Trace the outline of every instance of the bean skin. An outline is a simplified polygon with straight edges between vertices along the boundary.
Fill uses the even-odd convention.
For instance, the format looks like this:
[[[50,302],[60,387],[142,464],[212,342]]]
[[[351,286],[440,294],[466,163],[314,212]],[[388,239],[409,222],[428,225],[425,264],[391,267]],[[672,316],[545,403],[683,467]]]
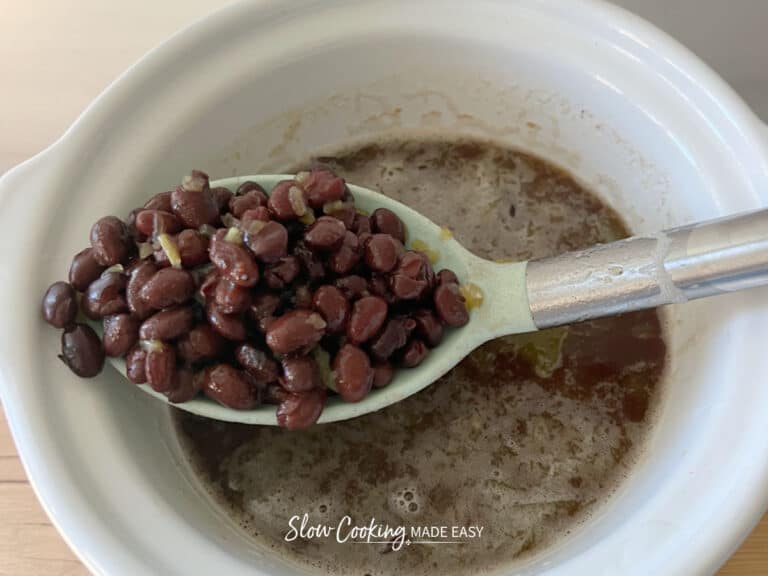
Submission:
[[[226,340],[208,324],[204,323],[196,326],[178,340],[177,345],[177,353],[180,358],[189,363],[196,363],[205,360],[215,358],[221,355],[226,347]]]
[[[280,306],[281,302],[279,296],[268,292],[262,292],[254,295],[249,313],[251,318],[257,322],[264,318],[272,317]]]
[[[397,240],[391,236],[386,234],[375,234],[365,243],[364,250],[365,262],[373,271],[385,273],[393,270],[397,264],[398,257],[403,250],[402,244]]]
[[[353,232],[346,231],[341,245],[329,258],[329,266],[332,271],[339,275],[344,275],[349,273],[359,261],[361,257],[361,251],[359,239]]]
[[[172,213],[158,210],[152,210],[144,209],[136,214],[135,226],[138,231],[145,236],[154,236],[162,233],[175,234],[179,232],[183,226],[182,222]]]
[[[319,312],[325,321],[327,326],[327,332],[332,333],[342,332],[346,329],[346,324],[350,311],[350,306],[340,289],[331,285],[325,285],[318,288],[314,293],[312,303],[314,309]]]
[[[206,224],[211,225],[215,224],[219,218],[219,211],[217,203],[209,187],[208,177],[204,172],[194,171],[185,178],[181,185],[172,192],[171,199],[172,212],[181,220],[186,227],[197,229]]]
[[[288,393],[284,395],[279,395],[282,399],[277,410],[277,419],[279,426],[291,430],[304,429],[309,427],[317,421],[322,411],[326,397],[325,389],[315,389],[310,391],[299,394]]]
[[[441,343],[443,335],[443,326],[432,311],[424,309],[415,313],[413,317],[416,323],[416,333],[420,338],[424,340],[429,347],[433,348],[437,346]]]
[[[268,287],[277,290],[281,290],[294,281],[300,272],[300,264],[298,259],[294,256],[286,256],[279,261],[266,267],[264,271],[264,281]]]
[[[353,300],[368,295],[368,283],[362,276],[356,275],[350,275],[336,280],[335,286],[339,288],[348,300]]]
[[[292,220],[302,216],[307,212],[306,198],[303,190],[292,180],[286,180],[278,183],[273,189],[268,201],[268,207],[272,215],[279,220]]]
[[[321,382],[319,368],[315,360],[310,356],[283,358],[282,365],[283,373],[279,380],[281,385],[288,391],[294,393],[299,393],[304,392],[321,387]]]
[[[384,208],[379,208],[372,213],[371,217],[372,229],[376,232],[390,235],[403,244],[405,241],[405,228],[403,222],[395,213],[388,209]]]
[[[260,400],[259,388],[247,377],[245,373],[227,364],[219,364],[204,369],[202,376],[202,390],[206,396],[227,407],[238,410],[249,410],[258,404]]]
[[[220,214],[225,213],[229,206],[229,203],[233,196],[232,192],[226,187],[215,187],[211,189],[211,193],[213,197],[218,210]]]
[[[244,241],[254,255],[261,261],[267,263],[272,263],[277,261],[286,256],[288,244],[288,233],[286,228],[278,222],[270,221],[255,227],[251,224],[246,230]]]
[[[422,298],[435,284],[435,276],[430,263],[426,256],[418,252],[412,251],[406,251],[400,257],[397,266],[390,279],[390,287],[395,297],[402,300],[413,300]]]
[[[126,311],[128,307],[124,293],[127,281],[123,274],[116,272],[110,272],[102,276],[91,284],[83,298],[81,303],[83,311],[88,318],[95,320],[100,319],[106,316]]]
[[[435,290],[433,298],[436,311],[440,319],[446,324],[453,327],[458,327],[466,325],[469,320],[469,315],[464,304],[464,299],[460,292],[457,284],[451,283],[440,284]]]
[[[420,364],[428,354],[429,351],[425,343],[419,339],[413,339],[406,347],[402,356],[401,365],[406,368],[411,368]]]
[[[209,242],[208,238],[200,233],[196,230],[188,229],[184,229],[176,236],[173,239],[178,249],[183,268],[193,268],[199,266],[208,262],[208,252]],[[159,249],[154,252],[155,259],[159,265],[166,266],[170,265],[167,256],[163,249]]]
[[[129,255],[131,247],[131,241],[126,227],[123,221],[114,216],[107,216],[98,220],[91,229],[90,238],[94,257],[99,264],[109,267],[126,261]]]
[[[90,326],[83,324],[76,324],[63,331],[61,339],[61,353],[59,357],[76,375],[85,378],[90,378],[99,374],[103,367],[104,361],[104,352],[102,344],[95,332]]]
[[[157,268],[153,263],[145,261],[134,268],[131,272],[127,283],[126,292],[126,299],[129,310],[141,320],[147,317],[153,312],[152,307],[145,302],[140,296],[140,292],[142,288],[146,283],[156,273]]]
[[[164,268],[159,270],[144,283],[139,292],[139,298],[150,307],[156,309],[161,309],[185,303],[192,298],[195,290],[195,282],[193,277],[188,271],[174,268]]]
[[[214,268],[207,273],[200,284],[199,293],[205,301],[212,300],[214,297],[217,286],[221,279],[217,270]]]
[[[224,240],[226,230],[219,230],[210,242],[209,255],[211,261],[218,270],[222,277],[227,278],[236,284],[245,287],[251,287],[259,281],[259,271],[258,266],[248,250],[242,246]]]
[[[381,362],[373,364],[373,388],[382,388],[388,385],[393,378],[394,374],[393,366],[388,362]]]
[[[367,354],[361,349],[351,344],[344,344],[336,355],[333,362],[333,370],[336,376],[336,385],[339,393],[346,402],[356,402],[361,400],[370,392],[373,381],[373,370]]]
[[[42,316],[45,321],[56,328],[65,328],[73,323],[77,314],[78,307],[76,291],[71,285],[65,282],[59,281],[51,285],[47,290],[44,296],[42,306]]]
[[[252,223],[255,221],[268,222],[271,220],[269,210],[264,206],[255,209],[251,209],[244,212],[240,220],[242,229],[247,231]]]
[[[257,188],[253,188],[244,193],[233,196],[229,202],[229,210],[232,215],[239,219],[248,210],[255,209],[262,206],[267,206],[268,201],[268,197],[260,186]]]
[[[272,323],[266,333],[266,343],[275,354],[286,354],[303,350],[309,350],[320,341],[325,332],[326,323],[318,313],[309,310],[297,309],[283,315]]]
[[[347,335],[353,343],[359,344],[364,342],[376,335],[383,325],[386,319],[388,306],[386,302],[381,298],[377,296],[368,296],[356,301],[353,305],[347,329]]]
[[[314,208],[321,208],[324,204],[342,199],[346,190],[346,185],[344,179],[338,176],[329,170],[320,168],[312,169],[309,173],[304,173],[299,183],[305,192],[308,204]]]
[[[73,259],[69,272],[69,282],[78,292],[85,292],[90,284],[99,278],[106,268],[96,260],[94,248],[90,247],[79,252]]]
[[[279,374],[278,364],[263,351],[250,344],[239,344],[235,351],[235,356],[239,364],[257,381],[265,384],[277,381]]]
[[[103,321],[103,347],[107,356],[114,357],[121,357],[127,354],[130,350],[138,341],[139,323],[138,319],[127,313],[123,313],[105,317]]]
[[[210,302],[206,307],[206,317],[213,329],[226,339],[234,341],[241,341],[246,339],[247,333],[245,325],[240,315],[229,315],[224,313],[216,306]]]
[[[166,212],[172,212],[171,199],[172,191],[167,191],[165,192],[159,193],[154,196],[144,204],[143,208],[150,210],[158,210]]]
[[[189,332],[193,328],[195,317],[192,307],[182,307],[163,310],[146,319],[141,325],[139,335],[142,340],[173,340]]]
[[[225,279],[219,281],[214,292],[214,301],[217,307],[226,314],[233,314],[242,312],[249,308],[251,301],[251,294],[249,289],[235,284]]]
[[[174,377],[171,389],[165,393],[170,403],[181,403],[186,402],[198,395],[203,383],[201,378],[196,376],[190,367],[180,367],[174,371]]]
[[[170,391],[173,386],[174,374],[176,367],[176,356],[175,349],[167,343],[163,343],[158,348],[147,351],[145,359],[145,373],[147,381],[154,390],[161,393]]]
[[[319,218],[309,227],[304,235],[304,240],[307,246],[316,251],[334,251],[340,247],[345,237],[346,229],[340,220],[327,216],[323,216]]]
[[[404,319],[399,317],[389,318],[380,334],[373,339],[370,346],[370,352],[372,357],[377,360],[382,361],[386,360],[397,350],[406,345],[410,331],[406,327],[406,323]]]
[[[449,283],[458,284],[459,282],[457,277],[455,273],[449,269],[444,269],[437,272],[436,278],[437,284],[445,284]]]
[[[145,369],[146,355],[146,351],[139,345],[135,345],[128,353],[125,360],[126,366],[126,375],[128,380],[136,384],[142,384],[146,383],[146,373]]]

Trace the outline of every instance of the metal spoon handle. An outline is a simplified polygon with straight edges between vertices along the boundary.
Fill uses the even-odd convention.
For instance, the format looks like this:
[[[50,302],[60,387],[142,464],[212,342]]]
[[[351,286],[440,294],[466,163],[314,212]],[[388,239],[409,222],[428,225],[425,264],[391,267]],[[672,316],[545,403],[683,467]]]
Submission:
[[[636,237],[527,263],[526,281],[529,304],[534,322],[539,329],[635,310],[650,308],[764,285],[768,284],[768,209],[756,211],[668,230],[652,236]]]

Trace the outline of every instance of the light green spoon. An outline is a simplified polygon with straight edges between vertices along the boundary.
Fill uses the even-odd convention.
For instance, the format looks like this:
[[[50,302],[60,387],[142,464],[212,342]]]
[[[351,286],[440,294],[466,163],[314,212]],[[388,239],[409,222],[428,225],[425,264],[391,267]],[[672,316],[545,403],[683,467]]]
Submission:
[[[359,403],[346,403],[336,396],[329,399],[319,419],[319,423],[350,419],[389,406],[419,391],[439,379],[473,350],[487,341],[500,336],[528,332],[587,319],[672,303],[768,283],[768,211],[762,211],[659,233],[648,237],[636,237],[540,261],[507,263],[492,262],[475,256],[458,243],[449,232],[407,206],[376,192],[349,184],[357,207],[370,213],[381,207],[390,209],[400,217],[407,229],[407,247],[418,241],[435,253],[434,269],[452,268],[462,284],[475,284],[482,295],[482,304],[471,310],[469,323],[461,328],[447,330],[443,340],[418,367],[397,370],[393,382],[381,389],[374,389]],[[248,411],[232,410],[200,395],[191,401],[173,405],[192,413],[217,420],[264,425],[276,425],[276,406],[267,404]],[[210,184],[234,189],[247,180],[256,181],[269,192],[280,180],[293,179],[293,175],[259,175],[222,179]],[[167,403],[167,398],[147,385],[140,385],[143,391]],[[113,366],[125,376],[125,362],[121,359],[109,359]]]

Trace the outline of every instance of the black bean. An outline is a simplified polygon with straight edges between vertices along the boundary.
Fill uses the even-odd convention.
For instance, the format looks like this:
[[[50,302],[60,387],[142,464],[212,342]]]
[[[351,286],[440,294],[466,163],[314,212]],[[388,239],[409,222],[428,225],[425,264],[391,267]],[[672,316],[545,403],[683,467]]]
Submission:
[[[65,328],[73,323],[76,318],[78,307],[76,290],[70,284],[60,281],[51,285],[46,292],[43,299],[42,308],[42,317],[48,323],[57,328]]]
[[[144,321],[141,325],[139,335],[142,340],[173,340],[187,333],[192,329],[195,317],[193,309],[189,307],[167,309],[158,312]]]
[[[266,333],[266,342],[272,351],[279,354],[284,354],[309,349],[320,341],[325,332],[326,324],[321,315],[309,310],[299,309],[288,312],[273,322]]]
[[[130,314],[126,313],[122,313],[105,317],[103,321],[103,345],[106,355],[112,357],[121,357],[127,354],[131,348],[138,342],[139,320]]]
[[[227,407],[239,410],[249,410],[258,404],[260,400],[259,388],[247,377],[246,373],[226,364],[219,364],[204,369],[202,376],[202,389],[205,395]]]
[[[84,378],[94,377],[102,370],[105,356],[102,344],[95,332],[90,326],[83,324],[76,324],[63,331],[61,339],[61,352],[60,359],[77,375]]]
[[[365,397],[371,389],[373,381],[373,371],[368,356],[362,349],[350,344],[345,344],[334,357],[333,370],[336,377],[336,385],[339,393],[345,401],[356,402]]]
[[[277,421],[280,426],[290,430],[302,429],[307,428],[317,421],[322,411],[326,397],[325,389],[315,389],[310,391],[299,394],[289,393],[278,396],[281,400],[277,410]]]
[[[282,362],[282,367],[283,373],[280,379],[280,383],[288,392],[299,393],[304,392],[321,387],[321,381],[319,368],[315,360],[310,356],[284,358]]]
[[[100,219],[93,225],[90,235],[91,244],[94,250],[93,256],[99,264],[106,266],[112,266],[126,261],[129,255],[131,247],[131,241],[126,227],[123,221],[114,216],[108,216]]]
[[[91,284],[82,300],[82,310],[90,318],[95,320],[110,315],[126,311],[128,307],[125,296],[125,291],[127,280],[123,274],[116,272],[110,272],[105,274]]]
[[[69,273],[69,282],[75,289],[81,292],[85,292],[90,284],[99,278],[106,268],[96,260],[94,248],[89,247],[76,254],[72,262]]]

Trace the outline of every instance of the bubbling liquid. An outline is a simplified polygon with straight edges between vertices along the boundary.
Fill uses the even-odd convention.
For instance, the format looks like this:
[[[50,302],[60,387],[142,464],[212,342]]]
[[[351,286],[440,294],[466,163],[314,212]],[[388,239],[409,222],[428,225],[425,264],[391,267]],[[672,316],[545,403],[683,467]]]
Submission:
[[[658,312],[644,311],[541,332],[498,339],[479,348],[442,379],[421,392],[389,408],[351,421],[322,425],[298,432],[209,421],[180,412],[176,416],[181,443],[195,471],[210,494],[257,542],[306,567],[339,575],[440,574],[485,573],[504,568],[547,548],[572,531],[610,496],[637,458],[650,429],[667,353]],[[487,141],[394,139],[327,153],[319,158],[351,182],[380,191],[407,204],[450,229],[459,241],[482,257],[519,260],[546,256],[628,236],[628,229],[613,210],[563,172],[531,156]],[[336,526],[347,515],[353,525],[404,526],[411,543],[394,552],[392,544],[338,543],[335,535],[285,541],[292,517],[307,515],[308,526]],[[411,538],[413,527],[447,526],[447,537]],[[483,527],[479,537],[453,536],[453,527]],[[434,539],[458,542],[449,544],[415,543]]]

